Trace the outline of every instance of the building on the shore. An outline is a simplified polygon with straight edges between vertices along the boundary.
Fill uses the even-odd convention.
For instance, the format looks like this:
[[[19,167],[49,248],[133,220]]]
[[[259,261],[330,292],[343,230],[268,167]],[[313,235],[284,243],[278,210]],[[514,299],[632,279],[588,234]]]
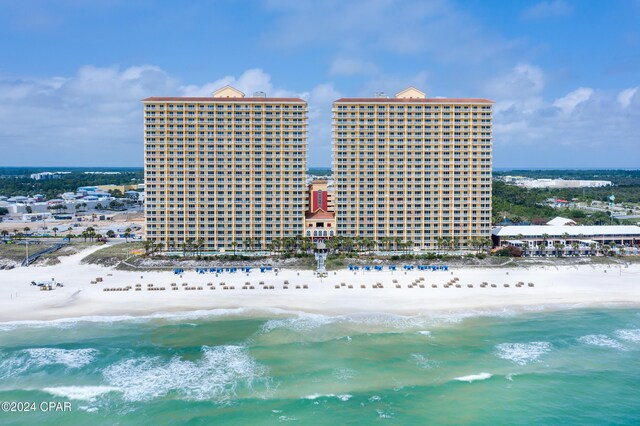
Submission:
[[[182,243],[201,241],[203,251],[242,248],[265,249],[273,239],[303,235],[307,136],[307,102],[298,98],[270,98],[260,91],[249,97],[237,89],[228,86],[214,92],[211,97],[151,97],[144,100],[145,179],[146,199],[146,238],[169,247],[179,248]]]
[[[30,178],[34,180],[47,180],[58,179],[62,177],[60,172],[42,172],[40,173],[30,174]]]
[[[427,98],[424,93],[414,88],[408,88],[391,98],[379,92],[374,98],[344,98],[333,102],[333,154],[336,200],[337,236],[366,237],[376,241],[389,237],[412,243],[416,249],[435,248],[438,238],[456,238],[463,244],[474,238],[489,238],[491,222],[492,160],[492,101],[485,99],[463,99]]]
[[[333,198],[333,194],[329,189],[327,180],[315,180],[309,184],[308,190],[307,205],[304,223],[304,236],[308,238],[312,241],[320,240],[324,240],[336,236],[336,226],[335,207]]]
[[[508,226],[498,227],[493,230],[491,236],[495,247],[514,246],[522,249],[525,256],[548,256],[554,254],[558,250],[567,255],[593,255],[607,244],[613,252],[625,247],[629,253],[637,250],[640,240],[640,227],[633,225],[613,225],[591,226],[561,225],[535,225],[531,226]]]

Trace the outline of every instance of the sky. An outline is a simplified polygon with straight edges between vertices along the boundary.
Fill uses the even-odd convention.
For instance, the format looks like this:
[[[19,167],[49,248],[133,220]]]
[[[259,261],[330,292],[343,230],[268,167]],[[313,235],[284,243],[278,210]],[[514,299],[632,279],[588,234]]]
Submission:
[[[640,168],[640,0],[465,1],[461,0],[221,0],[217,1],[85,0],[0,0],[0,166],[143,166],[143,115],[141,99],[151,96],[206,96],[227,83],[249,94],[261,90],[269,96],[299,96],[309,103],[309,167],[331,166],[331,102],[342,97],[369,97],[380,90],[392,95],[411,85],[434,97],[480,97],[494,100],[494,166],[498,168]]]

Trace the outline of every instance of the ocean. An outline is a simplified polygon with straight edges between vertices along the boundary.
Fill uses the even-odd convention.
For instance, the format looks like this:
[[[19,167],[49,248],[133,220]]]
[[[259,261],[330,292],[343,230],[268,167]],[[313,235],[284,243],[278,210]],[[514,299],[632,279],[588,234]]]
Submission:
[[[606,424],[635,425],[640,423],[640,309],[604,309],[533,310],[528,312],[496,311],[416,316],[401,316],[377,313],[342,316],[327,316],[280,311],[256,312],[233,310],[167,314],[138,318],[106,317],[0,324],[0,401],[36,403],[36,412],[0,412],[1,425],[178,425],[269,425],[283,423],[311,425],[359,425],[380,424],[401,425]],[[70,411],[41,410],[40,402],[69,403]]]

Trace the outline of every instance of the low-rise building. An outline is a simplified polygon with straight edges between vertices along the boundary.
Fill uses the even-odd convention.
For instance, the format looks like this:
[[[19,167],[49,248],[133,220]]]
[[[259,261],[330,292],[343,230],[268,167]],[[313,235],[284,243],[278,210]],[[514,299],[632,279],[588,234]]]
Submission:
[[[508,246],[515,246],[521,248],[525,256],[546,256],[555,254],[559,251],[566,255],[593,255],[607,245],[613,250],[622,247],[637,250],[640,240],[640,227],[633,225],[574,226],[570,225],[535,225],[531,226],[506,226],[495,228],[492,232],[493,245],[497,247]]]
[[[336,228],[335,205],[334,207],[333,193],[329,190],[327,180],[315,180],[310,184],[308,189],[307,206],[305,213],[304,226],[304,235],[313,241],[327,239],[335,236]]]

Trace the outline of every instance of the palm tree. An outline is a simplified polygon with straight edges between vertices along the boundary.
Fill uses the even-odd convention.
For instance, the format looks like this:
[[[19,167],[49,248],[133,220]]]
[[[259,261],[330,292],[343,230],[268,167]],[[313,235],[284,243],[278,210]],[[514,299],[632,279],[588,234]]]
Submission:
[[[399,251],[402,243],[402,238],[398,237],[396,237],[393,239],[395,246],[395,250],[398,251]]]
[[[602,251],[604,256],[607,256],[611,250],[611,246],[608,244],[604,244],[602,247]]]
[[[590,250],[590,254],[593,255],[595,254],[595,251],[597,247],[597,244],[593,242],[589,244]]]
[[[199,238],[195,241],[194,245],[196,252],[196,256],[202,255],[201,254],[202,249],[204,246],[204,239],[200,238]]]
[[[561,255],[561,251],[564,247],[564,245],[558,242],[557,241],[554,245],[556,257],[560,257]]]
[[[156,242],[152,247],[152,252],[154,253],[163,249],[164,245],[164,243],[160,242]]]
[[[574,251],[574,256],[578,256],[579,254],[579,246],[580,246],[578,242],[576,241],[574,241],[571,245]]]
[[[29,227],[25,227],[23,228],[25,235],[30,231],[30,228]]]
[[[143,243],[143,247],[145,251],[145,256],[148,256],[154,244],[155,243],[151,240],[145,240]]]
[[[4,237],[7,237],[9,233],[7,230],[3,230],[1,232],[0,230],[0,234]]]
[[[313,245],[310,240],[305,238],[301,242],[301,247],[300,247],[303,252],[308,253],[313,247]],[[331,239],[327,240],[325,244],[329,245],[328,244],[330,240]]]
[[[106,232],[106,236],[109,238],[114,238],[115,236],[115,232],[113,230],[109,230]]]
[[[86,230],[87,233],[89,237],[91,242],[93,242],[93,239],[95,235],[95,229],[92,227],[88,227]]]
[[[81,236],[84,240],[85,243],[86,241],[89,236],[89,234],[86,230],[81,233]]]
[[[54,233],[54,237],[57,237],[57,231],[60,229],[57,227],[53,227],[52,230]]]
[[[250,251],[251,251],[253,240],[251,237],[246,237],[244,241],[244,247],[246,251],[247,249]]]
[[[233,241],[232,240],[231,245],[233,249],[234,255],[236,255],[236,248],[238,244],[236,241]]]
[[[180,244],[181,250],[182,248],[183,257],[186,257],[186,253],[189,247],[189,243],[188,242],[183,240]]]
[[[128,242],[128,238],[132,236],[131,231],[132,233],[132,229],[130,228],[126,228],[124,233],[125,241],[126,242]]]

